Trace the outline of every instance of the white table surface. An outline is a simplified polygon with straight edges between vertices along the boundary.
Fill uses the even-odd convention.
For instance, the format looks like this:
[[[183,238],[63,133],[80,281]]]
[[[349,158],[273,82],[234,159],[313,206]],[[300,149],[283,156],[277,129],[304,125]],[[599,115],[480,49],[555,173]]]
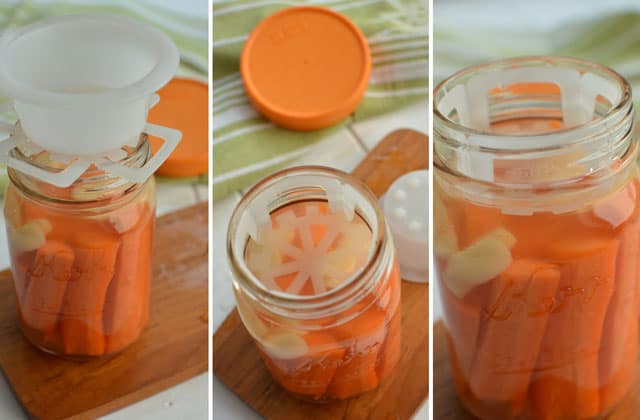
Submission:
[[[129,420],[133,419],[150,420],[178,420],[207,419],[209,411],[208,406],[209,395],[207,374],[201,374],[189,380],[146,399],[109,415],[103,418],[111,420]],[[204,185],[174,184],[158,184],[157,193],[157,214],[161,215],[208,199],[208,187]],[[27,418],[13,394],[4,377],[0,374],[0,419],[4,420],[23,419]],[[208,0],[182,0],[178,2],[174,0],[141,0],[144,2],[163,6],[170,10],[181,12],[194,16],[208,16]],[[0,270],[9,266],[4,219],[0,211]],[[37,0],[32,3],[42,2],[48,4],[48,0]],[[207,37],[205,33],[203,42],[207,42]],[[118,4],[117,0],[112,1]]]
[[[352,125],[318,144],[312,152],[290,165],[293,166],[303,164],[318,164],[330,166],[346,171],[351,171],[374,146],[392,130],[408,127],[428,134],[427,111],[427,103],[420,103],[381,117]],[[212,290],[213,294],[213,326],[214,332],[235,306],[231,283],[231,276],[225,254],[225,246],[227,227],[232,211],[241,198],[242,192],[238,192],[218,202],[213,207],[213,261],[214,273]],[[247,420],[261,418],[224,386],[214,375],[213,380],[213,416],[215,420],[225,420],[240,419]],[[426,420],[429,416],[426,402],[414,416],[414,420]]]

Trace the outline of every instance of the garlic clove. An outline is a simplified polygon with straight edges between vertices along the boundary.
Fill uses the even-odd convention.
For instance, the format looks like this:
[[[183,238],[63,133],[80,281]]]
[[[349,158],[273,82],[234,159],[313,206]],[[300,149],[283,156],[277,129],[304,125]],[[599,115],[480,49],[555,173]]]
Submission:
[[[301,335],[288,331],[281,330],[266,334],[260,343],[266,352],[272,357],[284,360],[294,359],[302,357],[309,352],[309,348],[305,340]]]
[[[16,254],[36,250],[46,243],[46,234],[50,232],[52,228],[50,222],[46,219],[34,219],[20,227],[14,228],[9,227],[8,232],[10,241]]]
[[[509,238],[501,232],[497,236],[494,232],[483,237],[473,244],[466,248],[453,254],[449,259],[444,275],[444,281],[452,292],[460,298],[464,297],[471,289],[492,279],[502,272],[511,264],[512,258],[509,248],[505,243]]]

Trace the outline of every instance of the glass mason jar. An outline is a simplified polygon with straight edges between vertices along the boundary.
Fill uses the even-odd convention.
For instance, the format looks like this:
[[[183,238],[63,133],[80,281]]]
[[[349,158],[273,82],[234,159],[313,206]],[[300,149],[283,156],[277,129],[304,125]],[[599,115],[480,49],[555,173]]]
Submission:
[[[146,325],[149,317],[152,241],[155,219],[155,182],[153,177],[142,183],[134,183],[91,166],[69,187],[59,188],[12,168],[8,169],[10,181],[5,196],[4,210],[19,319],[25,337],[41,350],[58,355],[76,357],[109,355],[120,351],[136,340]],[[13,157],[48,171],[63,170],[68,164],[68,159],[43,151],[25,138],[18,124],[14,136],[20,136],[17,147],[11,152]],[[143,133],[136,147],[125,147],[126,156],[118,163],[131,168],[142,166],[150,156],[150,143]]]
[[[400,277],[391,236],[374,196],[364,184],[346,173],[323,167],[307,166],[280,171],[262,180],[245,195],[233,213],[228,233],[227,246],[238,310],[244,325],[253,338],[272,377],[293,396],[310,401],[342,400],[374,389],[389,376],[398,360],[400,349]]]
[[[612,411],[633,385],[638,351],[638,321],[640,226],[638,199],[640,194],[636,163],[638,147],[634,134],[634,113],[629,84],[618,74],[603,66],[568,58],[526,57],[488,63],[462,70],[439,85],[434,94],[435,175],[434,180],[435,258],[453,373],[459,398],[470,412],[483,419],[586,419],[600,417]]]

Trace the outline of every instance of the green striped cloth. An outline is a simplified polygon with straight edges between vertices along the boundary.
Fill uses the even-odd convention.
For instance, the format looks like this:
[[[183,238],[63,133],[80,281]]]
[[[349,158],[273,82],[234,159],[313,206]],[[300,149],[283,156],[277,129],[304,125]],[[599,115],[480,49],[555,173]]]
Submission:
[[[427,100],[428,88],[428,49],[427,0],[326,0],[322,1],[258,0],[213,1],[213,167],[214,199],[218,199],[251,183],[309,151],[312,145],[344,125],[314,132],[296,132],[276,127],[256,113],[246,99],[239,71],[239,57],[248,34],[264,18],[285,7],[311,4],[324,6],[344,14],[355,22],[367,36],[372,54],[372,74],[368,89],[363,100],[348,122],[358,121],[394,110],[413,102]]]
[[[609,66],[625,77],[632,86],[634,100],[637,104],[640,98],[640,12],[622,12],[617,14],[602,16],[587,20],[569,22],[559,25],[555,29],[542,31],[524,27],[520,32],[512,30],[505,31],[498,28],[488,28],[484,27],[464,28],[454,22],[438,20],[434,26],[434,82],[438,83],[462,68],[489,60],[524,55],[553,55],[570,56],[584,59]]]
[[[180,65],[177,75],[196,79],[208,82],[208,18],[205,14],[201,17],[194,17],[161,7],[150,1],[138,0],[99,0],[1,0],[0,5],[0,33],[8,28],[25,25],[47,17],[70,14],[83,13],[108,13],[124,15],[141,20],[162,30],[172,38],[180,51],[181,58]],[[161,182],[196,182],[207,183],[208,176],[185,179],[158,178]],[[14,123],[17,117],[14,113],[0,115],[0,121]],[[7,181],[6,168],[0,168],[0,184],[4,185]],[[0,104],[7,99],[2,97],[0,91]],[[1,188],[0,195],[5,190]]]

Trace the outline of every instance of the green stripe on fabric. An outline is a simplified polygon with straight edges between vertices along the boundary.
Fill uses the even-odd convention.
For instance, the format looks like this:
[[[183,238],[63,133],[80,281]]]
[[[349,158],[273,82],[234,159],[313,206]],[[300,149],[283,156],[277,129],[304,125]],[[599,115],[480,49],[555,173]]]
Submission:
[[[428,85],[426,60],[428,56],[427,21],[427,2],[411,0],[341,0],[321,5],[340,11],[357,24],[368,39],[374,55],[373,78],[368,89],[371,97],[365,96],[352,116],[342,123],[330,129],[309,133],[300,133],[276,127],[269,127],[251,133],[234,135],[250,125],[258,125],[266,120],[251,115],[243,116],[249,102],[243,99],[244,93],[238,84],[238,70],[240,54],[244,45],[244,39],[261,20],[286,6],[308,4],[312,2],[261,2],[257,0],[241,0],[233,3],[214,1],[214,49],[213,88],[214,117],[236,118],[240,120],[214,131],[214,198],[220,198],[247,185],[273,170],[282,166],[284,162],[263,168],[268,163],[305,150],[334,131],[343,128],[345,123],[376,116],[422,100],[426,102]],[[424,67],[424,73],[417,70],[420,66]],[[216,93],[221,98],[216,100]]]
[[[334,133],[342,128],[344,124],[339,124],[332,127],[310,133],[304,132],[294,132],[276,127],[267,128],[250,134],[238,136],[231,141],[224,142],[215,146],[217,154],[235,157],[233,159],[221,160],[216,161],[213,172],[214,176],[226,173],[259,162],[275,158],[283,154],[293,152],[297,149],[306,148]]]
[[[270,166],[254,172],[235,178],[231,180],[219,183],[213,183],[213,198],[214,202],[225,197],[234,192],[238,191],[238,185],[249,186],[258,180],[272,173],[287,163],[292,162],[290,161]]]
[[[46,17],[82,13],[110,13],[124,15],[143,21],[162,30],[169,35],[176,44],[180,50],[187,50],[203,57],[203,62],[206,62],[208,50],[206,39],[207,27],[204,26],[205,35],[204,39],[196,39],[159,24],[148,18],[143,14],[133,11],[125,6],[117,5],[94,5],[72,4],[61,2],[38,4],[26,4],[20,6],[24,12],[16,14],[9,24],[11,26],[21,26],[41,19]]]
[[[482,61],[526,55],[537,55],[568,56],[595,62],[612,67],[624,77],[632,87],[636,109],[640,116],[640,42],[640,11],[623,11],[614,14],[560,24],[556,28],[549,31],[530,30],[493,32],[488,28],[457,28],[452,23],[440,21],[434,35],[435,54],[434,69],[435,84],[454,72]]]

